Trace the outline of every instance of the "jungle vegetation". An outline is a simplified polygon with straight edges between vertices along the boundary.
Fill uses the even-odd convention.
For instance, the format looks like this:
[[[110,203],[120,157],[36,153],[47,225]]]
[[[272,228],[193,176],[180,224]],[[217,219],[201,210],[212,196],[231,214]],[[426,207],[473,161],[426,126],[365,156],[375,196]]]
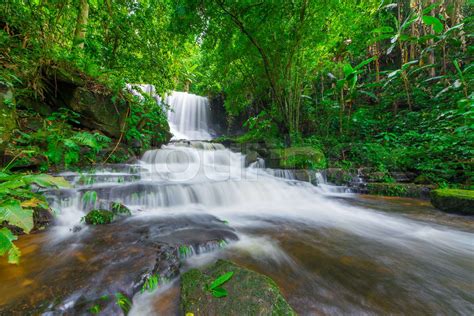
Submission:
[[[142,150],[167,140],[167,124],[163,111],[151,98],[134,98],[126,94],[126,84],[150,83],[161,94],[174,90],[186,90],[197,94],[223,97],[227,121],[242,121],[245,133],[237,138],[241,141],[268,142],[277,147],[306,146],[322,149],[330,167],[348,168],[369,167],[382,171],[414,171],[428,182],[443,186],[472,188],[474,147],[473,40],[473,3],[465,0],[321,0],[219,0],[213,1],[155,0],[7,0],[0,3],[0,79],[1,93],[0,154],[3,165],[0,174],[0,221],[4,227],[0,230],[0,255],[8,254],[10,262],[18,262],[19,253],[12,243],[15,237],[8,227],[15,224],[27,234],[32,228],[33,208],[48,208],[40,195],[26,193],[32,188],[67,185],[60,179],[31,176],[31,172],[44,172],[88,164],[126,160],[129,152],[119,156],[117,148],[134,146],[139,141]],[[109,107],[115,107],[121,99],[126,106],[117,110],[126,120],[116,134],[85,126],[77,112],[57,100],[57,74],[66,74],[70,84],[81,81],[80,89],[110,96]]]

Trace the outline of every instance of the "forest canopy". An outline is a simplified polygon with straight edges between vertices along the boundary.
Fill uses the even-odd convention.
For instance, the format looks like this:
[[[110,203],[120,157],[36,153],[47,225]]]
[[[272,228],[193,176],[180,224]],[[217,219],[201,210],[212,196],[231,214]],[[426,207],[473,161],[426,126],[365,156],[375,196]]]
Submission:
[[[176,89],[224,99],[227,121],[244,127],[246,134],[242,140],[267,140],[277,146],[310,145],[324,150],[330,165],[344,168],[367,166],[383,170],[411,170],[425,174],[432,182],[471,182],[473,129],[472,2],[460,0],[387,0],[349,1],[269,0],[261,1],[105,0],[7,0],[0,5],[3,14],[1,20],[2,84],[16,88],[18,93],[42,100],[49,89],[43,80],[48,68],[64,65],[78,69],[118,93],[129,83],[150,83],[162,94]],[[157,109],[150,111],[147,106],[130,110],[129,134],[124,138],[130,141],[152,134],[152,130],[142,131],[143,117],[159,116]],[[25,106],[19,97],[16,104],[20,108]]]

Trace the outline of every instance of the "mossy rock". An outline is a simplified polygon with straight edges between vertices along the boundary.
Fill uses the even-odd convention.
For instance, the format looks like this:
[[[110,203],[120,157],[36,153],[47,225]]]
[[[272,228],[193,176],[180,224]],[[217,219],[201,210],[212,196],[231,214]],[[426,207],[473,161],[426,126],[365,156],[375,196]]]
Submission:
[[[279,149],[275,149],[271,150],[269,164],[271,168],[292,169],[324,169],[326,166],[326,161],[324,153],[319,149],[312,147],[288,147],[290,148]]]
[[[114,218],[114,213],[110,211],[106,210],[101,210],[97,209],[99,210],[93,210],[88,213],[84,218],[85,223],[91,225],[99,225],[108,224],[112,222]]]
[[[114,101],[113,95],[106,92],[101,92],[93,91],[85,87],[79,87],[74,90],[69,106],[74,111],[81,114],[80,121],[82,125],[88,128],[100,130],[108,136],[116,138],[120,136],[127,110],[127,104],[124,99],[118,98]]]
[[[197,269],[190,270],[181,276],[181,304],[184,314],[191,313],[197,316],[206,315],[296,315],[296,314],[281,294],[278,287],[273,280],[265,276],[239,266],[231,262],[223,260],[219,260],[214,264],[206,268],[202,271]],[[224,289],[228,292],[227,296],[219,298],[214,297],[206,288],[211,283],[220,276],[228,272],[234,272],[232,278],[221,286]]]
[[[110,205],[110,209],[114,215],[119,216],[131,216],[131,213],[130,209],[123,204],[119,202],[111,202]]]
[[[441,210],[446,212],[462,214],[467,215],[474,215],[474,190],[448,189],[438,189],[431,192],[431,203],[437,208]]]
[[[410,183],[368,183],[366,188],[368,194],[381,195],[389,196],[410,197],[428,199],[429,197],[429,193],[435,186],[423,185],[418,185]]]

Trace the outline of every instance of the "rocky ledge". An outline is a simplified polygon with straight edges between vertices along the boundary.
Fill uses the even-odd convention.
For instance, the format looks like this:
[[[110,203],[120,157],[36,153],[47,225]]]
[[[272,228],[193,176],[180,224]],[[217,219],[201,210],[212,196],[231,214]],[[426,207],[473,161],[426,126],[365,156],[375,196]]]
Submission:
[[[461,214],[466,215],[474,215],[474,191],[470,190],[450,189],[439,189],[431,191],[431,201],[434,206],[439,209],[446,212]]]

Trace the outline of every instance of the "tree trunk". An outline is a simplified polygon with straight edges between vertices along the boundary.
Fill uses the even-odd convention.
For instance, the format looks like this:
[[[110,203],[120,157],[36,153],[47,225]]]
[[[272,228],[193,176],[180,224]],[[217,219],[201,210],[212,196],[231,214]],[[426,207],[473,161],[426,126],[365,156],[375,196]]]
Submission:
[[[77,18],[75,31],[73,45],[74,47],[82,49],[84,48],[84,41],[86,34],[86,28],[88,19],[89,9],[89,5],[87,0],[80,0],[79,12]]]
[[[429,54],[428,58],[429,64],[431,64],[434,66],[430,67],[430,75],[431,77],[435,77],[436,76],[435,61],[434,41],[435,40],[431,39],[429,40],[429,44],[432,48]],[[431,12],[431,14],[434,18],[435,16],[435,10],[434,8]],[[436,33],[435,32],[432,26],[431,29],[430,33],[434,35]],[[436,2],[436,0],[431,0],[431,4],[437,3]]]

